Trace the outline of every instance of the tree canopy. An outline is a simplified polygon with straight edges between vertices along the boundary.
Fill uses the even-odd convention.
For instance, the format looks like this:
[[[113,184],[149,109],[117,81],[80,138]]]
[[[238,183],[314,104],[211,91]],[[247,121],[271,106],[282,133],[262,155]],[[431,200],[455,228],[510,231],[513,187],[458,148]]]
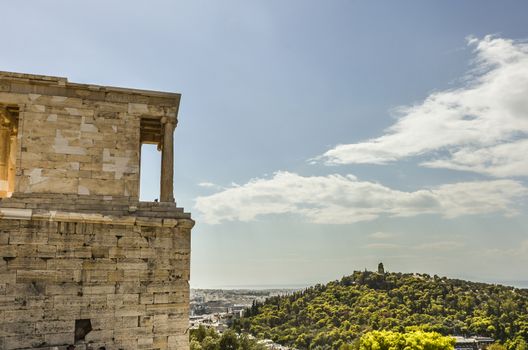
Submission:
[[[402,333],[389,331],[372,331],[365,334],[361,337],[359,350],[452,350],[455,344],[455,340],[453,337],[445,336],[435,332],[431,332],[415,331],[406,333]]]
[[[245,316],[234,324],[235,330],[249,332],[260,338],[267,338],[279,343],[301,349],[338,349],[358,342],[362,335],[378,330],[405,333],[416,331],[436,332],[442,335],[472,335],[489,336],[506,345],[509,350],[523,348],[528,340],[528,290],[505,286],[472,282],[424,274],[378,273],[366,271],[358,271],[337,281],[315,286],[286,296],[272,297],[261,303],[255,303],[246,311]]]
[[[232,330],[228,330],[221,335],[212,328],[208,328],[201,325],[196,329],[192,329],[190,332],[190,350],[267,350],[264,346],[260,344],[254,339],[250,338],[247,334],[243,334],[239,335]]]

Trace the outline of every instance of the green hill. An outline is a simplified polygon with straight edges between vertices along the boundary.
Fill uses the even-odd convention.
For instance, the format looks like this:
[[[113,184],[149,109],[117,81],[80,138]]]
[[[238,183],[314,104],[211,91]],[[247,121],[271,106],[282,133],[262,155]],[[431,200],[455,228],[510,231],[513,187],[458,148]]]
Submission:
[[[236,330],[249,332],[258,337],[271,339],[279,343],[302,349],[338,349],[345,344],[354,344],[361,335],[372,330],[385,330],[403,332],[414,330],[435,331],[445,335],[472,335],[489,336],[505,344],[508,349],[525,350],[528,339],[528,289],[520,289],[506,286],[472,282],[422,274],[416,274],[361,272],[357,271],[351,275],[324,285],[317,285],[291,295],[270,298],[262,303],[255,303],[234,326]]]

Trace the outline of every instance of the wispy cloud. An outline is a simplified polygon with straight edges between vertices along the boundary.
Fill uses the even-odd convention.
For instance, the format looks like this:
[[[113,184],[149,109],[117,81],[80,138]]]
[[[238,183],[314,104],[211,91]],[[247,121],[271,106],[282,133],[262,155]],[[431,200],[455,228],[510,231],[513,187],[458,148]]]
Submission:
[[[466,245],[462,242],[456,241],[439,241],[435,242],[430,242],[421,244],[414,246],[415,249],[424,250],[453,250],[455,249],[464,247]]]
[[[216,187],[216,185],[212,183],[208,182],[201,182],[197,184],[199,185],[198,186],[207,188]]]
[[[243,185],[233,186],[211,195],[197,198],[195,207],[203,216],[202,220],[210,224],[215,224],[225,221],[252,221],[263,215],[278,214],[296,214],[313,223],[342,224],[372,220],[384,215],[395,217],[408,217],[423,214],[437,214],[449,218],[465,215],[498,212],[508,215],[516,214],[516,202],[528,195],[528,189],[519,182],[512,180],[475,181],[450,184],[409,192],[395,190],[377,183],[359,180],[352,175],[304,176],[288,172],[277,172],[273,177],[254,179]]]
[[[209,182],[202,182],[198,183],[199,188],[200,187],[207,188],[217,189],[221,188],[221,187],[213,183]]]
[[[369,234],[370,239],[371,238],[380,240],[393,238],[395,235],[394,233],[378,231],[379,232],[376,232]]]
[[[528,238],[519,242],[518,243],[515,248],[504,249],[496,248],[489,249],[485,250],[485,253],[490,256],[501,257],[514,257],[512,256],[519,257],[528,258]]]
[[[437,241],[435,242],[431,242],[413,245],[409,245],[388,243],[370,243],[364,246],[365,248],[374,249],[410,249],[422,251],[454,250],[465,246],[464,242],[452,241]]]
[[[382,136],[358,143],[338,145],[317,158],[331,164],[348,164],[359,163],[382,164],[420,155],[430,158],[421,164],[428,167],[443,168],[477,172],[497,177],[528,176],[528,164],[525,160],[528,148],[528,47],[526,43],[488,36],[481,40],[469,39],[468,43],[475,48],[475,65],[463,87],[432,93],[421,103],[412,106],[397,108],[396,113],[399,119]]]
[[[364,247],[371,249],[397,249],[404,248],[404,246],[398,244],[382,243],[371,243],[369,244],[368,244]]]

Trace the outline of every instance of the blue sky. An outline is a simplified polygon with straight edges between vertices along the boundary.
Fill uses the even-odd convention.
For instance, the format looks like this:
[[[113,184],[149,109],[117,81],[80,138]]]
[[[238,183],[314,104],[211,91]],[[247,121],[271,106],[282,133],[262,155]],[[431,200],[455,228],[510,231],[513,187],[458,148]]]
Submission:
[[[304,285],[335,279],[361,268],[374,269],[381,260],[389,271],[415,271],[487,281],[528,281],[524,266],[528,263],[528,212],[526,199],[528,167],[522,159],[527,149],[528,97],[527,3],[523,1],[186,1],[45,1],[5,2],[2,7],[4,29],[0,70],[66,76],[71,81],[179,92],[183,95],[175,141],[175,196],[179,205],[192,212],[197,224],[193,232],[192,287]],[[146,200],[157,197],[159,155],[152,149],[144,149],[142,195]]]

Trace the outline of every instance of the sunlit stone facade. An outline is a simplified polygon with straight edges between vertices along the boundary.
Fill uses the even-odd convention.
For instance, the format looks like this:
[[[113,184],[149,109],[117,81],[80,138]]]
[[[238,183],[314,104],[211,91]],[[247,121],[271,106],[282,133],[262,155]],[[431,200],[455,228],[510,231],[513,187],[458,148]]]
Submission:
[[[70,83],[64,78],[0,72],[0,257],[0,349],[64,349],[73,343],[77,349],[178,349],[188,349],[188,322],[190,255],[190,233],[194,223],[189,214],[176,207],[173,195],[173,134],[177,121],[179,94]],[[154,143],[162,153],[160,202],[139,202],[139,185],[141,145],[145,143]]]

